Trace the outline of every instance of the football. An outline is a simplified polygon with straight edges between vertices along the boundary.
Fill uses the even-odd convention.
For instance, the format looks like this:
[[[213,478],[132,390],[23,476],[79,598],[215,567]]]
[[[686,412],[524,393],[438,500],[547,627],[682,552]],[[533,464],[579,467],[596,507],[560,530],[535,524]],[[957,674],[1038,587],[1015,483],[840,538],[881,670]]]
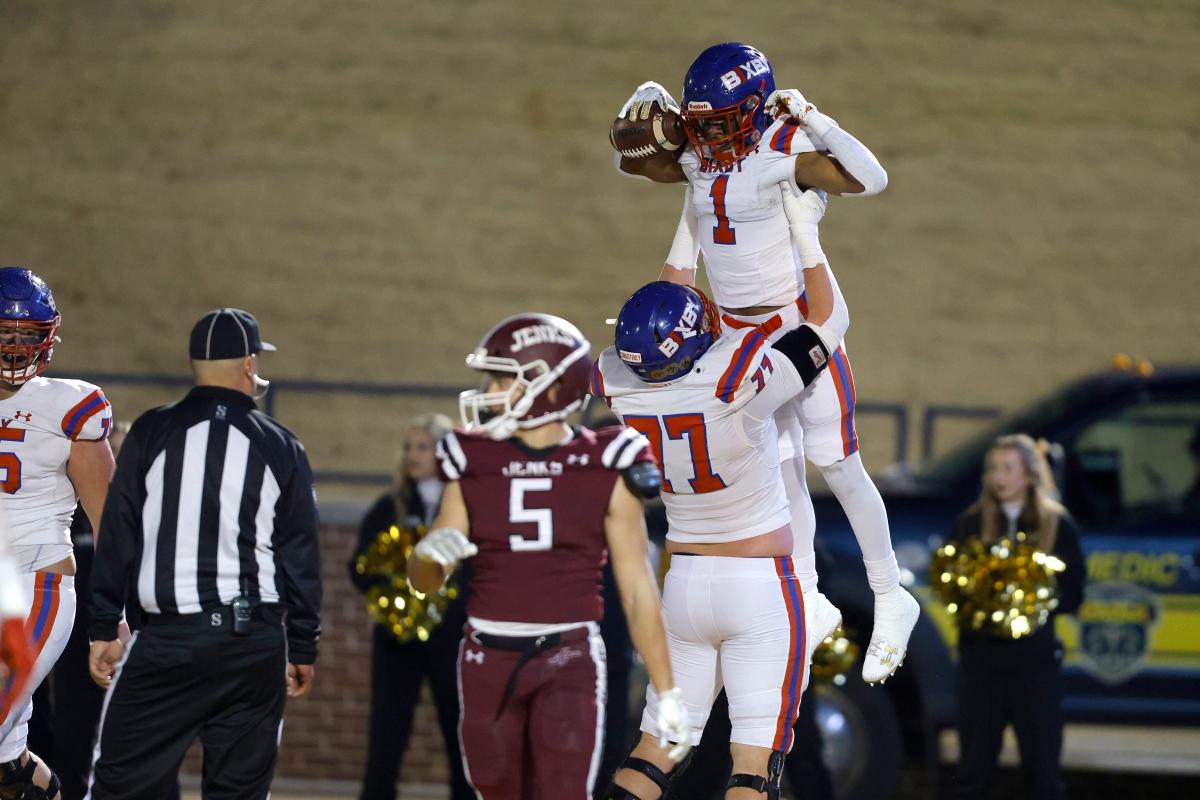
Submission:
[[[678,113],[663,109],[655,102],[648,118],[644,120],[638,119],[631,121],[623,117],[618,117],[613,123],[610,129],[610,143],[624,158],[637,159],[646,158],[662,152],[674,152],[687,142],[682,119]]]

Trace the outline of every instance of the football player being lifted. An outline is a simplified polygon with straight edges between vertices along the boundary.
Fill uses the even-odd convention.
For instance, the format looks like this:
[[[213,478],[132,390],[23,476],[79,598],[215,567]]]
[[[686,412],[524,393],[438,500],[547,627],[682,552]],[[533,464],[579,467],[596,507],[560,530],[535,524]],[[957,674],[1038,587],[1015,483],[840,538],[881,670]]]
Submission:
[[[706,49],[685,74],[682,116],[687,145],[637,159],[617,154],[618,170],[662,183],[686,183],[683,214],[660,278],[692,286],[695,281],[698,252],[702,254],[714,297],[727,328],[758,327],[773,340],[806,321],[813,325],[830,353],[830,366],[805,392],[780,408],[777,417],[784,480],[792,507],[796,572],[806,592],[817,587],[814,546],[815,518],[804,475],[804,457],[816,465],[846,513],[862,551],[867,578],[875,596],[873,634],[864,658],[863,679],[872,683],[886,679],[902,662],[920,607],[901,585],[883,500],[862,464],[855,424],[855,389],[849,361],[841,341],[849,324],[847,309],[817,236],[817,224],[802,220],[789,226],[788,201],[806,188],[846,196],[869,196],[886,188],[887,174],[869,149],[793,90],[777,90],[770,64],[761,52],[744,44],[724,43]],[[620,111],[626,120],[679,109],[662,86],[651,82],[642,84]],[[818,592],[812,602],[829,604]],[[831,631],[812,631],[822,638]]]
[[[672,666],[689,717],[688,744],[698,744],[715,697],[723,685],[729,701],[733,774],[727,786],[726,798],[779,797],[779,784],[800,699],[808,680],[808,660],[819,639],[805,635],[808,629],[828,629],[838,622],[832,605],[810,604],[795,571],[790,509],[781,474],[775,412],[811,386],[826,369],[832,353],[813,324],[800,324],[770,343],[758,327],[734,329],[722,336],[718,312],[697,289],[660,280],[638,290],[622,307],[616,323],[615,346],[604,350],[594,370],[592,387],[625,423],[646,435],[663,470],[663,494],[668,520],[667,547],[671,560],[664,587],[664,609]],[[668,790],[670,765],[656,748],[654,721],[660,698],[650,687],[641,729],[647,732],[615,779],[611,800],[652,800]],[[815,218],[823,211],[816,198]]]
[[[48,285],[27,269],[4,266],[0,271],[0,472],[3,476],[0,516],[25,603],[25,624],[36,658],[23,692],[0,691],[0,798],[58,798],[60,781],[26,746],[32,694],[48,673],[66,645],[74,621],[76,601],[73,578],[76,569],[69,529],[77,504],[81,503],[96,531],[115,462],[107,440],[111,426],[111,408],[100,388],[82,381],[43,377],[58,339],[60,317]]]
[[[688,747],[665,744],[685,740],[686,720],[668,655],[656,581],[649,563],[642,499],[658,495],[662,479],[643,436],[621,425],[594,430],[567,425],[566,417],[582,408],[587,398],[591,347],[579,330],[564,319],[544,314],[522,314],[503,320],[486,333],[466,364],[484,374],[482,390],[464,392],[459,401],[466,430],[447,434],[438,445],[439,463],[448,483],[433,529],[417,544],[407,566],[410,580],[418,591],[435,592],[462,558],[473,558],[467,624],[458,663],[462,711],[459,731],[466,777],[484,800],[522,800],[529,797],[590,798],[603,743],[606,684],[604,648],[597,624],[602,615],[602,566],[610,557],[631,636],[663,701],[651,724],[662,741],[664,758],[680,759]]]

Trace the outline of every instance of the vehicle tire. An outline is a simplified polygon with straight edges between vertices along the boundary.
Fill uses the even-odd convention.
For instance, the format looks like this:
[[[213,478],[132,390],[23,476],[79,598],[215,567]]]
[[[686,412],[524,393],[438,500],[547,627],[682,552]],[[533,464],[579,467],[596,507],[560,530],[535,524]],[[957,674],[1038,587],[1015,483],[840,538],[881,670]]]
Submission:
[[[860,680],[858,664],[846,676],[842,685],[824,683],[817,686],[817,724],[822,734],[823,759],[831,772],[837,800],[878,800],[892,795],[903,758],[903,744],[900,725],[892,702],[886,690],[878,686],[869,686]]]

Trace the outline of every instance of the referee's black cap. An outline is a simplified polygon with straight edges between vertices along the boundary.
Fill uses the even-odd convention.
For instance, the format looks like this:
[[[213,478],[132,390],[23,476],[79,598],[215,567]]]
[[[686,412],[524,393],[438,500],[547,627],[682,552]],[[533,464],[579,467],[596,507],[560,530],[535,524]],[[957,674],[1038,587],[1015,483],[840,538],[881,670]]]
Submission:
[[[194,326],[190,334],[189,355],[194,360],[219,360],[241,358],[263,351],[276,351],[275,346],[262,340],[257,319],[249,312],[236,308],[220,308],[208,312]]]

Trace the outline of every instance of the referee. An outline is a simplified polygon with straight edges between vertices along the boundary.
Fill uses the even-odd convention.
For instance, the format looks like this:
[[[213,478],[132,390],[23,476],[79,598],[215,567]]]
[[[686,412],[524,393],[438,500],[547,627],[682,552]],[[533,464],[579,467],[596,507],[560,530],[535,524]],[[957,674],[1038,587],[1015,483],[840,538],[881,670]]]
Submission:
[[[192,329],[189,355],[196,386],[181,401],[149,411],[134,423],[124,443],[103,514],[92,583],[89,669],[94,680],[107,688],[93,760],[90,799],[159,799],[172,794],[183,755],[198,735],[204,750],[202,789],[204,798],[267,798],[274,770],[286,696],[306,695],[313,683],[321,600],[317,516],[311,471],[303,447],[292,433],[255,407],[269,383],[258,376],[258,353],[276,349],[261,340],[257,319],[241,309],[222,308],[208,313]],[[127,644],[117,637],[123,608],[141,624]]]

